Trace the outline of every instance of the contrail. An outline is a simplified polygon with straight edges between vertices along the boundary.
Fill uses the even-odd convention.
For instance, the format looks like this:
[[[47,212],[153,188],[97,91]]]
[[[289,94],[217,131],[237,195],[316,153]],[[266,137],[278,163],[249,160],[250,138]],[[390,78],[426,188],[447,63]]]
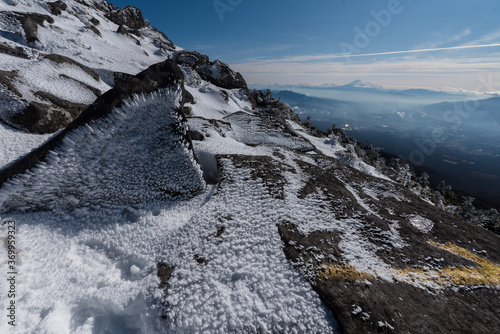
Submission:
[[[375,53],[357,54],[352,54],[332,55],[327,58],[334,58],[355,57],[374,56],[383,55],[404,54],[411,53],[430,52],[435,51],[450,50],[467,49],[478,48],[493,47],[500,46],[500,43],[494,43],[496,44],[473,45],[460,46],[452,47],[437,48],[423,49],[413,50],[395,51]]]

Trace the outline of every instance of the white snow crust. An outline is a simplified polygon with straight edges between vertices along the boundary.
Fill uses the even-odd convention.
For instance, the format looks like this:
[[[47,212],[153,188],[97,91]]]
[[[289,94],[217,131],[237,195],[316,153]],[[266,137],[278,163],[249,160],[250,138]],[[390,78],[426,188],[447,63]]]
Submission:
[[[0,122],[0,169],[22,156],[28,153],[42,144],[52,136],[49,134],[42,135],[38,134],[33,134],[14,129]]]
[[[16,70],[16,78],[14,81],[14,86],[22,95],[25,99],[42,103],[46,102],[34,93],[41,91],[46,92],[64,100],[82,104],[91,104],[98,97],[89,89],[78,82],[80,82],[104,92],[111,88],[100,79],[97,80],[77,66],[68,64],[57,64],[47,59],[40,58],[36,59],[21,59],[5,54],[0,53],[1,70],[8,71]],[[2,106],[2,110],[8,109]]]
[[[159,33],[148,27],[140,29],[140,36],[127,36],[117,33],[118,26],[104,17],[104,13],[94,8],[93,3],[103,3],[103,1],[95,0],[77,1],[67,0],[63,2],[69,7],[58,16],[51,15],[49,7],[45,1],[21,0],[0,0],[0,11],[12,11],[28,13],[38,13],[52,16],[55,22],[51,24],[45,22],[44,27],[38,27],[38,37],[40,41],[39,50],[48,54],[60,54],[71,58],[96,70],[124,72],[135,75],[149,66],[167,59],[171,52],[161,47],[161,43],[155,42],[163,39]],[[90,21],[93,17],[101,22],[95,27],[102,33],[101,38],[88,29],[92,24]],[[8,25],[9,32],[20,35],[18,40],[22,41],[22,28]],[[0,41],[4,42],[11,41],[0,34]]]

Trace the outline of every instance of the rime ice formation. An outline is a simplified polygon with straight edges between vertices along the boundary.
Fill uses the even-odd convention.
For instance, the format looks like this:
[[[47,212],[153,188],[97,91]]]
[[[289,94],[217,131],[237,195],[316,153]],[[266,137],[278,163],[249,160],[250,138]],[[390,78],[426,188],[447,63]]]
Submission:
[[[99,98],[68,127],[37,150],[11,165],[3,173],[4,177],[10,172],[10,179],[4,184],[0,202],[4,211],[32,211],[64,209],[69,210],[87,208],[99,209],[111,205],[132,205],[160,199],[173,199],[202,191],[205,187],[201,170],[196,160],[188,134],[187,120],[181,110],[184,92],[182,72],[171,60],[149,68],[128,82],[120,84]],[[16,170],[22,174],[16,175]]]
[[[154,200],[180,197],[202,191],[204,187],[202,173],[186,138],[187,124],[178,110],[181,90],[171,89],[133,97],[124,101],[123,106],[115,109],[105,118],[97,119],[75,129],[66,135],[58,147],[48,152],[46,158],[21,176],[13,178],[5,184],[0,202],[5,210],[47,210],[63,208],[69,210],[80,208],[101,208],[110,205],[132,205]]]

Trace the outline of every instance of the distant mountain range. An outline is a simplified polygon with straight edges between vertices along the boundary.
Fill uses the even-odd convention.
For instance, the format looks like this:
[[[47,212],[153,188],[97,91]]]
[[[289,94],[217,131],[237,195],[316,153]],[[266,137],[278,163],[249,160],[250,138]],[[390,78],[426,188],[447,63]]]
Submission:
[[[320,97],[355,102],[365,102],[376,103],[380,101],[394,103],[403,103],[421,105],[437,103],[445,101],[450,102],[459,102],[471,99],[486,99],[492,97],[499,97],[494,93],[484,93],[464,91],[452,91],[419,89],[401,89],[385,88],[379,85],[358,80],[352,82],[344,85],[337,85],[331,84],[319,86],[297,85],[299,86],[276,86],[272,87],[272,91],[292,91],[310,96]]]

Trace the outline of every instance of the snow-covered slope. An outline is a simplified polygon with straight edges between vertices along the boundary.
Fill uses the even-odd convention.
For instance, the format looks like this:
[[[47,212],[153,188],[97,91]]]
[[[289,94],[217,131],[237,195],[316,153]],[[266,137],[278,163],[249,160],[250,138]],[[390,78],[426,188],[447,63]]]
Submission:
[[[136,74],[151,65],[167,59],[175,48],[172,42],[143,19],[140,10],[130,7],[120,9],[102,0],[52,2],[25,0],[1,0],[0,5],[0,119],[13,126],[33,132],[50,133],[64,127],[101,94],[112,87],[119,73]]]
[[[26,95],[35,94],[35,82],[66,80],[60,73],[86,84],[111,85],[110,74],[122,60],[129,75],[116,75],[119,80],[66,127],[52,136],[27,134],[2,124],[0,145],[0,237],[6,241],[2,257],[5,277],[0,277],[0,291],[14,290],[14,294],[0,293],[0,305],[14,305],[14,311],[2,307],[0,317],[6,321],[0,322],[0,333],[414,333],[498,332],[500,271],[499,237],[448,214],[404,185],[368,163],[339,132],[321,133],[302,123],[289,107],[264,92],[247,90],[244,79],[225,64],[171,45],[155,57],[160,62],[142,71],[140,53],[154,43],[142,43],[158,32],[143,23],[133,7],[123,12],[103,1],[67,1],[54,5],[41,1],[4,0],[2,10],[37,13],[51,16],[55,21],[38,27],[38,41],[27,42],[16,20],[3,26],[1,36],[21,47],[58,53],[57,38],[85,42],[91,22],[110,43],[92,44],[91,50],[75,42],[64,55],[79,62],[59,64],[45,56],[18,60],[41,69],[38,81],[31,79],[10,57],[7,70],[27,79],[25,85],[13,81]],[[131,53],[108,53],[112,46],[129,45]],[[71,93],[63,89],[46,92],[62,99]],[[119,27],[108,18],[128,24],[119,29],[128,35],[113,35]],[[100,75],[95,80],[86,67]]]

